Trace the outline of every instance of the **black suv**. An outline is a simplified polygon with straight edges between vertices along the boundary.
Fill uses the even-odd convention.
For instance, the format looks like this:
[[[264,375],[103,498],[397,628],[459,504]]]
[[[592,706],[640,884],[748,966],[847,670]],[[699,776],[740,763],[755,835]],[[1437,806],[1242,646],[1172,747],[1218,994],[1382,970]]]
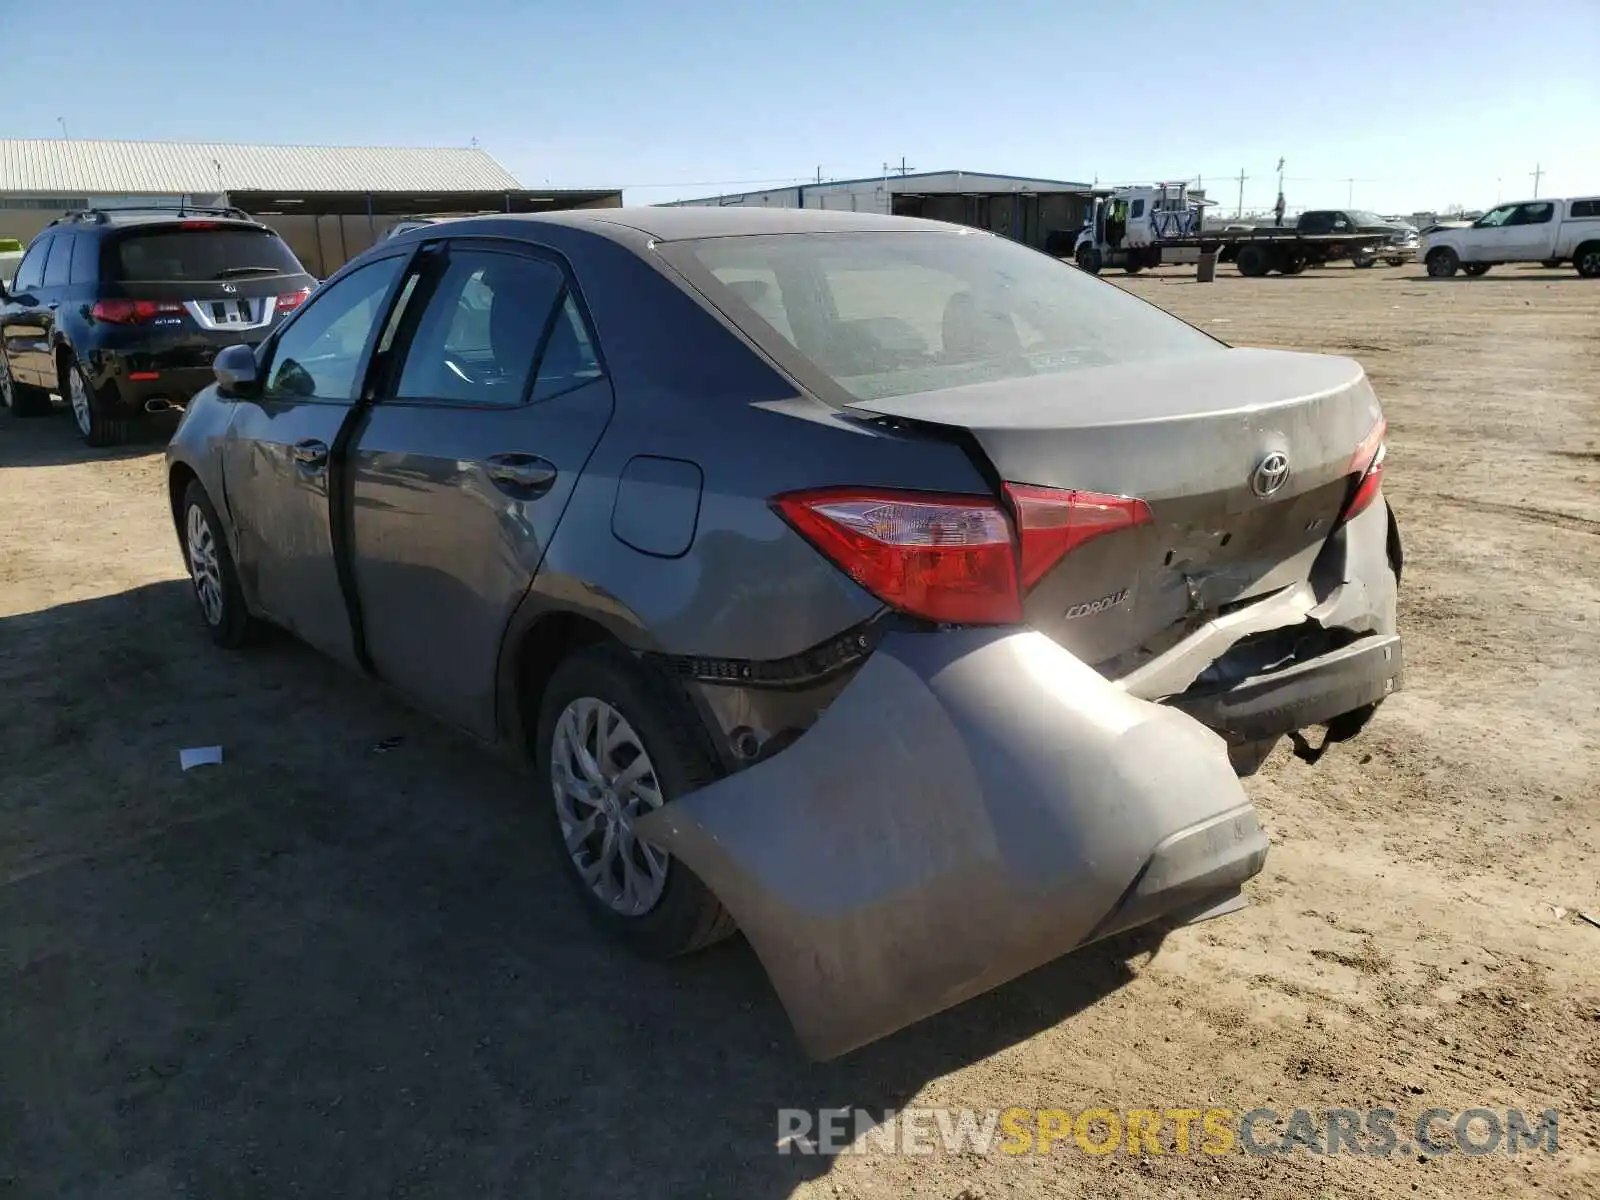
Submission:
[[[259,342],[309,294],[315,282],[275,232],[238,209],[169,208],[84,210],[57,219],[32,241],[10,284],[0,288],[0,401],[19,417],[50,413],[52,391],[68,398],[80,431],[91,445],[111,445],[125,439],[130,419],[182,409],[194,393],[211,382],[210,362],[218,350],[231,344]]]

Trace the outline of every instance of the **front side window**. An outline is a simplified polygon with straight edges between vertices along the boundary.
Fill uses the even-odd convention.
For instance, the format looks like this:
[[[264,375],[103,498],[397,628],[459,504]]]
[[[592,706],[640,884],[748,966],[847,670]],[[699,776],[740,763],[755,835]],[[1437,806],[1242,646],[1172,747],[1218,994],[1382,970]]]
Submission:
[[[49,253],[51,238],[45,238],[37,241],[31,246],[19,265],[14,278],[11,290],[18,293],[27,292],[42,287],[46,259]]]
[[[470,404],[513,405],[521,403],[526,394],[536,357],[566,283],[560,270],[550,263],[513,254],[454,247],[412,338],[396,391],[396,399],[451,401]]]
[[[1512,223],[1519,225],[1534,225],[1547,223],[1551,220],[1553,212],[1553,204],[1549,202],[1538,202],[1520,205],[1517,214]]]
[[[1049,257],[1002,238],[980,234],[915,232],[738,236],[665,244],[661,252],[755,341],[782,357],[788,347],[855,399],[870,399],[1146,360],[1220,352],[1221,344],[1151,305]],[[757,278],[776,292],[749,302]],[[781,310],[782,323],[767,315]]]
[[[389,257],[361,267],[314,294],[297,318],[284,329],[272,352],[272,360],[265,392],[274,398],[354,401],[366,348],[385,309],[385,301],[405,262],[403,257]]]
[[[63,286],[68,282],[74,243],[79,239],[69,234],[58,234],[53,238],[49,257],[45,266],[43,286],[48,288]]]

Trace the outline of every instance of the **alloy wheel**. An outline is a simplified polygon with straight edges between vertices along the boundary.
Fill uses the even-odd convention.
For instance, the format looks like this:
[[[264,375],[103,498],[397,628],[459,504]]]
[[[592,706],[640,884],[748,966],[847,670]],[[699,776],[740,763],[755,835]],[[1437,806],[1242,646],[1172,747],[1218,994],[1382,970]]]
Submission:
[[[221,625],[224,613],[224,597],[215,536],[204,512],[198,505],[190,505],[186,519],[186,543],[191,574],[197,597],[207,623],[215,628]]]
[[[662,805],[663,799],[656,772],[638,734],[620,712],[604,700],[582,696],[568,704],[556,722],[549,759],[554,802],[564,844],[580,877],[596,898],[623,916],[642,916],[656,906],[666,886],[669,857],[664,851],[634,836],[633,821]]]
[[[1584,252],[1577,264],[1580,274],[1586,277],[1600,277],[1600,249],[1591,249]]]
[[[79,429],[87,437],[92,433],[92,415],[87,385],[80,371],[74,367],[69,367],[69,394],[72,410]]]

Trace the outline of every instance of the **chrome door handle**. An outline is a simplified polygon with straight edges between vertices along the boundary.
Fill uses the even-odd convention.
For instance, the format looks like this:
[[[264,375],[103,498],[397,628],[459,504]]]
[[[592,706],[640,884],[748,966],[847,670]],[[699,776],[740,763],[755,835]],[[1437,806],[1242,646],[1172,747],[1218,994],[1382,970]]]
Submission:
[[[293,445],[292,454],[297,463],[305,468],[320,469],[326,465],[329,452],[328,446],[320,440],[306,439]]]
[[[516,493],[541,495],[549,490],[559,474],[554,464],[537,456],[523,453],[505,453],[492,456],[484,461],[485,470],[491,480],[503,489]]]

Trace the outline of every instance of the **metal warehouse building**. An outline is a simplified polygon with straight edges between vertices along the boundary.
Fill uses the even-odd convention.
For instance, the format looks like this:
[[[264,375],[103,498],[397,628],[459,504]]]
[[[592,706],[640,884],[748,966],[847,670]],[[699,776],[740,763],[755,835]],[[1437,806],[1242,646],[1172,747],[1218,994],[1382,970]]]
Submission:
[[[989,230],[1041,249],[1055,249],[1063,236],[1075,235],[1084,223],[1086,200],[1081,194],[1091,187],[1087,183],[951,170],[920,173],[892,173],[877,177],[813,183],[770,190],[672,202],[676,205],[783,207],[872,212],[945,221]]]
[[[369,245],[405,215],[548,211],[575,207],[620,207],[621,191],[527,189],[485,151],[473,148],[332,147],[44,139],[0,141],[0,236],[29,240],[54,218],[71,209],[139,204],[235,205],[277,228],[309,270],[323,278]]]

